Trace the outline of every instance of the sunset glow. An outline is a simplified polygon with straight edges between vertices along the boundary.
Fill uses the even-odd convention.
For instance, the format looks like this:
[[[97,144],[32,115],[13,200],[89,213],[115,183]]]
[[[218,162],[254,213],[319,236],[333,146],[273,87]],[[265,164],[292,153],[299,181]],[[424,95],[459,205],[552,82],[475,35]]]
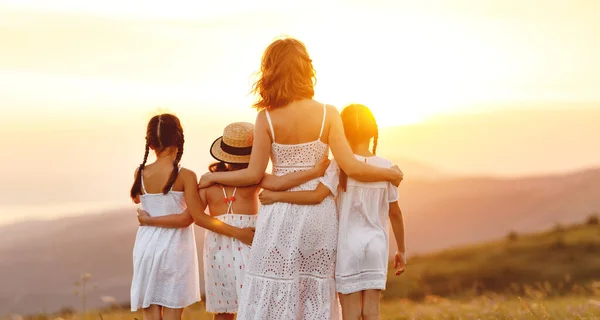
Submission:
[[[467,151],[450,148],[436,136],[445,136],[445,127],[428,126],[433,120],[499,111],[553,108],[566,111],[580,104],[597,111],[600,98],[600,44],[597,40],[599,1],[554,1],[541,6],[539,1],[353,1],[236,1],[218,2],[192,1],[160,1],[0,0],[0,106],[3,112],[0,122],[0,149],[13,151],[0,162],[0,175],[7,183],[0,193],[14,215],[29,198],[23,195],[31,179],[57,192],[37,199],[37,206],[52,202],[129,203],[123,192],[131,182],[131,172],[142,156],[144,124],[160,107],[181,116],[186,132],[186,163],[201,173],[210,159],[206,149],[227,123],[234,121],[254,121],[256,114],[249,91],[265,47],[276,37],[287,34],[305,42],[317,72],[316,99],[340,108],[350,103],[363,103],[372,109],[382,130],[394,131],[399,126],[413,130],[401,137],[408,149],[402,149],[388,141],[381,141],[383,148],[452,172],[511,174],[579,168],[600,161],[600,155],[589,151],[552,158],[557,162],[546,161],[540,152],[527,161],[514,158],[497,168],[498,158],[510,153],[491,149],[477,164],[462,162],[461,155]],[[561,137],[575,150],[590,150],[580,138],[566,139],[587,133],[575,119],[572,124],[561,124]],[[497,120],[502,131],[529,135],[541,152],[545,134],[501,125],[505,123]],[[490,137],[468,132],[469,145],[488,146]],[[99,185],[87,191],[78,187],[84,174]],[[508,135],[498,143],[509,146],[526,138]],[[72,191],[76,200],[62,195]],[[111,175],[115,180],[102,180]]]

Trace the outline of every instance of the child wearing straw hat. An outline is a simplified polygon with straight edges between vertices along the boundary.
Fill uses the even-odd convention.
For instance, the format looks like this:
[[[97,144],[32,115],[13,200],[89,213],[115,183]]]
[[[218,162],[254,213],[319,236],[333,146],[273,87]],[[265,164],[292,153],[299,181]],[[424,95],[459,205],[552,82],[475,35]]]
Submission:
[[[215,314],[214,319],[222,320],[227,319],[234,319],[238,305],[238,296],[241,291],[245,272],[245,266],[249,256],[250,247],[233,238],[229,237],[207,230],[205,234],[204,247],[204,272],[206,303],[206,310]],[[200,195],[203,205],[207,206],[211,216],[227,224],[240,228],[255,228],[259,203],[258,195],[262,188],[277,191],[283,191],[322,176],[329,164],[329,160],[325,159],[314,168],[306,171],[300,171],[283,176],[265,175],[260,184],[238,188],[216,185],[200,190]],[[235,171],[248,167],[252,150],[254,131],[254,125],[246,122],[236,122],[225,127],[223,135],[215,140],[210,148],[210,155],[219,162],[209,165],[209,172]],[[171,227],[170,219],[176,219],[178,215],[154,218],[141,215],[140,223],[150,223],[155,226]]]

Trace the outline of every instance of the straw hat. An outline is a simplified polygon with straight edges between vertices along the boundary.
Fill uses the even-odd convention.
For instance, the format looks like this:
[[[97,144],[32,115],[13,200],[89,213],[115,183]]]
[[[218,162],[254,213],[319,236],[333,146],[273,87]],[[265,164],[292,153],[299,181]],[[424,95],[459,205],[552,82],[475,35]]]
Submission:
[[[229,163],[249,163],[252,149],[254,132],[254,125],[246,122],[238,122],[227,125],[223,132],[223,136],[215,140],[212,145],[210,150],[211,156],[217,160]]]

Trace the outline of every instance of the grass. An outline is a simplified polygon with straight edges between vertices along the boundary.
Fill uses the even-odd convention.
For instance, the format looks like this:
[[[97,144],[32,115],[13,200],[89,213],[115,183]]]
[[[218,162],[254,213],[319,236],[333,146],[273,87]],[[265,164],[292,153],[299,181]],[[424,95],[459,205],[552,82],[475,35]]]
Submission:
[[[400,277],[389,276],[387,289],[384,293],[384,299],[398,299],[408,298],[414,300],[420,300],[429,295],[459,298],[472,297],[491,292],[508,296],[526,296],[535,290],[544,297],[557,297],[575,294],[596,294],[598,288],[591,286],[600,279],[600,225],[578,225],[567,227],[558,227],[546,232],[528,235],[520,235],[513,239],[508,239],[449,250],[429,255],[414,257],[408,261],[407,271]]]
[[[559,320],[574,319],[600,319],[600,301],[587,297],[570,297],[552,298],[539,300],[535,299],[522,299],[515,297],[507,297],[496,295],[482,296],[467,300],[452,300],[431,296],[420,302],[415,302],[408,300],[386,301],[381,304],[382,320],[445,320],[474,319],[488,320],[497,319],[516,319],[521,320],[536,319],[555,319]],[[141,313],[132,313],[125,310],[113,310],[100,313],[94,312],[82,317],[75,315],[67,315],[50,317],[41,315],[28,317],[29,320],[55,320],[59,318],[65,320],[125,320],[142,319]],[[201,303],[185,310],[183,320],[204,320],[212,319],[211,315],[205,312]]]

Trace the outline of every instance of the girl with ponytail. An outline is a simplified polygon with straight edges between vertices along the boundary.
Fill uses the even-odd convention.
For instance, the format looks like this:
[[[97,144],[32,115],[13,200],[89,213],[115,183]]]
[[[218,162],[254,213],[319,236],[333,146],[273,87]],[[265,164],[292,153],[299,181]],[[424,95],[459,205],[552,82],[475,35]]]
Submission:
[[[205,214],[197,184],[198,179],[193,171],[179,167],[184,149],[184,136],[182,127],[178,118],[171,114],[163,114],[152,117],[147,125],[144,159],[135,172],[135,179],[129,194],[135,203],[141,203],[142,210],[152,217],[161,217],[181,212],[176,219],[172,219],[169,228],[141,224],[137,233],[133,251],[133,276],[131,290],[131,311],[143,309],[144,320],[181,320],[183,308],[200,300],[199,273],[196,243],[192,222],[213,232],[238,239],[242,243],[251,245],[254,234],[253,228],[242,228],[234,227]],[[146,164],[151,149],[156,155],[156,161],[150,164]]]
[[[343,319],[379,319],[379,305],[381,290],[385,289],[388,264],[388,215],[398,246],[398,251],[395,255],[394,268],[397,268],[396,275],[400,275],[406,266],[403,217],[398,204],[398,189],[389,182],[362,182],[348,177],[344,171],[340,169],[334,159],[316,189],[312,191],[300,191],[276,192],[265,190],[259,196],[261,203],[266,205],[278,202],[284,202],[296,204],[318,204],[330,194],[337,196],[337,206],[339,221],[336,272],[336,286],[341,301]],[[343,109],[340,114],[346,137],[357,159],[370,165],[387,168],[392,167],[392,161],[376,156],[378,137],[378,126],[372,113],[365,105],[353,104]],[[371,139],[373,143],[370,151]]]

